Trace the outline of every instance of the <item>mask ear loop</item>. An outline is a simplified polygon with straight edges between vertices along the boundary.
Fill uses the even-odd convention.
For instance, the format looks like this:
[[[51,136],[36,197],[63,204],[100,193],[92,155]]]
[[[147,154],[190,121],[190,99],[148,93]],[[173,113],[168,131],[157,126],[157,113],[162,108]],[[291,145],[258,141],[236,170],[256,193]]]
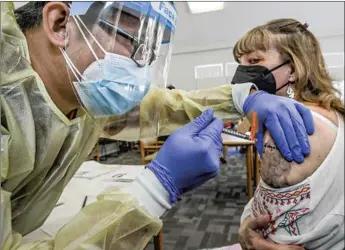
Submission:
[[[103,52],[105,56],[107,53],[107,52],[101,45],[91,32],[89,30],[81,19],[79,15],[77,17],[78,21],[79,20],[82,25],[86,30],[91,37]],[[123,4],[124,3],[122,3],[120,8],[118,8],[118,12],[122,13]],[[120,19],[120,15],[117,15],[115,22],[118,23]]]
[[[86,37],[85,34],[81,28],[75,16],[73,16],[73,20],[74,19],[77,26],[89,48],[91,52],[96,59],[98,62],[99,60],[99,59],[95,52],[94,51],[90,43]],[[91,37],[96,41],[92,35]],[[81,20],[80,17],[78,20]],[[88,30],[87,27],[86,29]],[[79,17],[78,15],[77,17]]]
[[[59,48],[63,56],[66,61],[67,66],[66,67],[67,72],[70,83],[72,85],[72,89],[78,101],[81,105],[82,109],[87,113],[85,110],[81,100],[77,92],[76,88],[73,84],[73,82],[70,75],[69,70],[70,69],[74,76],[80,84],[81,80],[81,78],[83,78],[79,71],[75,66],[73,62],[72,62],[64,49],[60,47],[61,48]],[[65,40],[65,47],[67,47],[67,43]]]
[[[77,18],[80,22],[82,25],[86,30],[91,37],[103,52],[105,55],[107,52],[105,50],[100,44],[94,36],[89,30],[81,19],[80,16],[75,16],[77,17],[75,18],[74,16],[73,16],[78,27],[82,34],[88,45],[88,46],[97,60],[98,60],[98,58],[94,53],[93,49],[92,49],[90,44],[86,38],[85,34],[84,33],[81,29],[79,25],[79,24],[76,19]]]
[[[64,50],[60,48],[60,50],[72,72],[78,82],[81,82],[82,78],[84,80],[86,80],[76,67],[67,54]],[[87,39],[78,22],[75,18],[75,16],[73,16],[73,17],[78,28],[87,44],[92,53],[98,62],[99,60],[99,59],[94,51],[91,46],[91,45]],[[80,18],[79,16],[76,17],[79,19],[83,26],[89,33],[93,39],[101,49],[104,53],[104,49],[102,47],[95,38]]]
[[[80,74],[74,65],[71,61],[69,57],[65,51],[61,48],[60,49],[60,50],[63,56],[66,61],[66,63],[69,68],[77,80],[80,81]]]
[[[78,14],[76,17],[80,22],[82,25],[86,30],[91,37],[103,52],[105,56],[106,55],[109,53],[102,47],[102,46],[90,31],[86,26],[84,22],[82,20]],[[115,23],[119,23],[120,17],[122,15],[117,15],[116,18]],[[122,12],[123,4],[124,3],[121,3],[121,7],[118,8],[118,12],[120,13]],[[78,26],[79,28],[79,25]]]
[[[82,82],[82,80],[87,80],[80,72],[76,67],[64,49],[60,48],[60,50],[66,61],[67,65],[70,69],[73,74],[77,80],[77,82],[81,84]],[[79,103],[86,114],[88,114],[87,110],[85,109],[82,101],[78,93],[79,89],[78,90],[79,86],[77,84],[73,84],[70,74],[67,67],[67,69],[68,77],[74,93]],[[65,41],[65,49],[67,46],[67,41]]]
[[[273,68],[274,69],[269,70],[269,74],[270,73],[279,68],[291,62],[289,61],[291,60],[288,60],[283,63]]]
[[[66,46],[67,48],[67,42],[65,38],[65,44],[64,48],[59,47],[59,49],[65,60],[67,65],[69,67],[67,67],[66,68],[69,79],[72,84],[71,78],[69,72],[69,70],[70,69],[73,74],[79,83],[81,79],[80,80],[81,75],[79,71],[75,66],[71,60],[70,59],[68,55],[65,50]]]
[[[67,64],[70,68],[73,74],[79,83],[83,79],[85,80],[81,73],[79,71],[69,57],[65,51],[61,47],[60,50],[65,59]],[[87,43],[89,45],[88,41],[80,28],[77,22],[76,22],[79,29]],[[97,56],[94,53],[94,55],[98,61],[98,59]],[[93,50],[89,47],[93,53]],[[65,46],[66,48],[66,43]],[[73,17],[74,19],[74,16]]]
[[[283,63],[275,67],[269,71],[270,73],[275,70],[291,62],[289,61],[291,60],[288,60]],[[288,82],[277,89],[276,88],[276,92],[288,85],[292,83],[289,81]]]
[[[276,88],[276,92],[288,85],[292,83],[288,81],[288,82],[277,89]]]
[[[67,54],[64,50],[60,48],[60,50],[65,59],[67,64],[70,68],[73,74],[79,82],[80,81],[82,80],[80,79],[84,77],[82,75],[79,71],[75,66],[73,62],[72,62]]]

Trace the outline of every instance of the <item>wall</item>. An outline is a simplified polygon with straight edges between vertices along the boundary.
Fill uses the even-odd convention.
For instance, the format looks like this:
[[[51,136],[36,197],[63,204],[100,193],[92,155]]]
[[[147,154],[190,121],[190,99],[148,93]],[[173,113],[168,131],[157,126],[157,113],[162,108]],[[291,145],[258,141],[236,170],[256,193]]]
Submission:
[[[168,80],[168,83],[173,85],[177,88],[188,90],[196,89],[197,83],[200,87],[206,85],[202,82],[199,82],[199,85],[195,79],[195,66],[199,65],[208,64],[223,63],[227,62],[232,61],[232,53],[230,48],[227,49],[214,50],[208,51],[187,53],[175,54],[172,57],[172,58]],[[210,82],[209,85],[218,85],[217,80],[222,81],[219,85],[224,83],[224,78],[216,79],[212,78],[212,80],[205,80],[206,82]]]
[[[229,79],[223,78],[211,79],[196,82],[194,78],[194,68],[198,65],[232,62],[232,47],[239,38],[247,31],[255,26],[266,22],[273,19],[290,17],[309,24],[308,29],[312,31],[319,39],[324,53],[337,52],[344,52],[344,2],[225,2],[226,6],[224,10],[217,12],[212,12],[196,15],[191,15],[186,2],[177,2],[176,5],[179,15],[176,30],[174,46],[174,50],[168,82],[180,88],[188,90],[194,89],[198,86],[213,86],[227,81]],[[344,56],[330,56],[325,58],[329,66],[344,64]],[[330,70],[339,78],[344,80],[344,68],[340,68]]]
[[[218,85],[225,84],[231,80],[231,77],[210,78],[201,80],[195,80],[195,65],[211,64],[233,62],[232,51],[232,46],[227,48],[194,52],[187,53],[189,52],[174,54],[173,53],[168,80],[168,84],[171,84],[178,88],[186,90],[190,90],[216,86]],[[324,37],[319,38],[323,53],[344,52],[344,34],[334,36]],[[327,56],[327,53],[325,57],[326,62],[329,66],[340,65],[344,65],[344,56]],[[337,68],[335,69],[329,69],[338,80],[344,80],[344,68]],[[225,74],[225,68],[224,70],[224,76]]]

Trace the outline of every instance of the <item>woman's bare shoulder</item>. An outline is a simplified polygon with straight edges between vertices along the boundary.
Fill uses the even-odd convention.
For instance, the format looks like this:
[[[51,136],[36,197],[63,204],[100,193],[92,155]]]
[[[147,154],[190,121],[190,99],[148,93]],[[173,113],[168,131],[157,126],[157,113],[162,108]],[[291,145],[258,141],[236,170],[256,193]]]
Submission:
[[[315,131],[313,135],[309,136],[309,140],[311,149],[311,153],[306,157],[304,162],[301,164],[294,162],[287,162],[276,148],[273,140],[268,132],[266,132],[264,142],[265,143],[264,152],[261,161],[261,176],[264,182],[269,185],[276,188],[294,185],[302,181],[313,174],[316,169],[322,164],[331,150],[335,141],[336,135],[336,131],[322,120],[314,116]],[[310,106],[311,110],[322,115],[334,123],[338,124],[336,112],[326,110],[315,106]]]

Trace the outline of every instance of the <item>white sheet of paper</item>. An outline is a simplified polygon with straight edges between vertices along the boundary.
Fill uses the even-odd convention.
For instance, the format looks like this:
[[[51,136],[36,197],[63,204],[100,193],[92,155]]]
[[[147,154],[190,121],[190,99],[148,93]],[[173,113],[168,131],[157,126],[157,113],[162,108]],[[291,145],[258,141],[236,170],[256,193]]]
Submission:
[[[70,200],[62,205],[59,206],[54,208],[54,209],[45,222],[41,227],[42,230],[51,236],[54,237],[58,231],[74,217],[80,210],[83,203],[84,197],[82,196],[76,196],[74,200],[75,201],[70,201]]]
[[[112,167],[109,167],[106,165],[101,164],[95,161],[87,161],[82,164],[82,165],[78,170],[74,176],[74,178],[93,179],[106,174],[115,170],[116,170],[116,165],[112,165]]]
[[[107,190],[114,188],[123,188],[128,187],[135,178],[144,170],[144,166],[140,165],[106,165],[100,164],[94,161],[88,161],[81,166],[77,173],[80,172],[87,171],[90,178],[81,178],[77,175],[71,180],[65,188],[58,202],[59,206],[56,206],[45,222],[41,227],[42,230],[51,236],[54,237],[58,231],[74,217],[82,208],[85,196],[88,196],[86,206],[96,201],[98,195],[103,193]]]
[[[141,174],[144,169],[144,165],[117,165],[115,171],[113,171],[101,176],[99,180],[107,182],[130,182],[135,180],[137,176]]]

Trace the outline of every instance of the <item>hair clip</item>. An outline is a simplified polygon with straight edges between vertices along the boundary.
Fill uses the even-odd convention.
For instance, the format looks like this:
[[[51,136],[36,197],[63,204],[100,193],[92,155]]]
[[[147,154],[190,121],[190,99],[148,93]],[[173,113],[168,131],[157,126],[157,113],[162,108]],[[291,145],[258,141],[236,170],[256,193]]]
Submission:
[[[305,24],[300,24],[299,27],[301,32],[304,33],[308,30],[309,24],[307,23],[303,23]]]

